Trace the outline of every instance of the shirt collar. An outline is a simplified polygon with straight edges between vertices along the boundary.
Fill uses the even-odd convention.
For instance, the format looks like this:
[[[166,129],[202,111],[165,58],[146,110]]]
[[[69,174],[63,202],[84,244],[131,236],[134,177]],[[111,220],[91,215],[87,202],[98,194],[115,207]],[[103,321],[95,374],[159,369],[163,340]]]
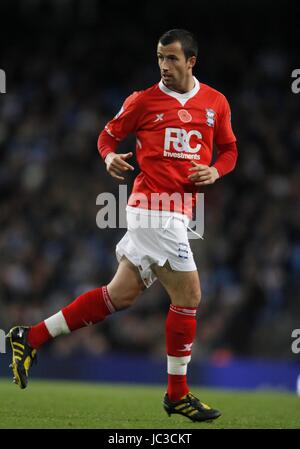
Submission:
[[[160,80],[159,85],[160,90],[166,94],[176,99],[180,102],[182,106],[184,106],[186,102],[197,94],[201,87],[199,81],[193,76],[194,82],[195,80],[195,85],[192,90],[189,91],[184,93],[175,92],[168,88],[164,85],[162,80]]]

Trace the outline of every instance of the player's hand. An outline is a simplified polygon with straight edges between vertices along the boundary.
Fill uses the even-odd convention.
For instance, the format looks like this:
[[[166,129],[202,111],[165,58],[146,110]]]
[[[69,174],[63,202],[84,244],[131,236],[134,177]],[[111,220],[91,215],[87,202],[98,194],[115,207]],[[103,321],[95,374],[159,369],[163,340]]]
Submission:
[[[194,165],[193,167],[188,170],[193,173],[191,173],[188,177],[189,180],[195,183],[196,186],[201,186],[205,185],[212,184],[220,177],[218,172],[216,168],[201,164],[198,164],[193,161],[190,162]]]
[[[129,170],[135,170],[133,169],[135,168],[125,161],[134,155],[132,154],[134,153],[130,152],[125,154],[118,154],[111,152],[105,157],[106,168],[109,174],[113,177],[119,180],[123,180],[125,179],[121,174]]]

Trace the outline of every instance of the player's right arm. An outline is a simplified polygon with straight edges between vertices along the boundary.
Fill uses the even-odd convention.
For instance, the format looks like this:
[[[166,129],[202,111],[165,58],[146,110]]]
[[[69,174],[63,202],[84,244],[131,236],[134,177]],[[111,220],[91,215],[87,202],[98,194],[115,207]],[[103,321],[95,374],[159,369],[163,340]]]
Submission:
[[[124,154],[119,154],[115,153],[118,143],[122,140],[129,134],[136,131],[139,119],[142,111],[140,98],[141,96],[141,92],[135,92],[127,98],[118,114],[110,121],[107,124],[104,129],[100,134],[98,140],[98,150],[105,162],[108,173],[113,177],[119,180],[124,180],[122,173],[134,169],[126,160],[132,157],[133,153],[131,152]]]

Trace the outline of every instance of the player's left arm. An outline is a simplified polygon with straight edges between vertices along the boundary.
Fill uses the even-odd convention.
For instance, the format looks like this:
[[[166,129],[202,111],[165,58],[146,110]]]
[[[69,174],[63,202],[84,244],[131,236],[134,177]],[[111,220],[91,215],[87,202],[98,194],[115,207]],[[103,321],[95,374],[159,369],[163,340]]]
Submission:
[[[232,171],[235,167],[237,159],[238,153],[236,142],[236,138],[231,127],[231,118],[230,107],[226,99],[223,95],[220,107],[219,117],[215,131],[215,141],[217,148],[217,157],[215,163],[211,166],[201,164],[197,164],[193,161],[191,161],[194,167],[190,168],[191,174],[188,178],[198,186],[212,184],[219,178]]]

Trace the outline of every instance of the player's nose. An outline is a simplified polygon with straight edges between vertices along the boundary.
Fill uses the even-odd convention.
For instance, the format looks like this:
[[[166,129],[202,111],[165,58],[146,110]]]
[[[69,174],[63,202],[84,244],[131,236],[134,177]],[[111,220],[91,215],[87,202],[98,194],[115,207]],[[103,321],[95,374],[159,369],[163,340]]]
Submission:
[[[169,70],[169,68],[166,61],[163,61],[161,65],[161,69],[162,73],[168,74],[167,73]]]

